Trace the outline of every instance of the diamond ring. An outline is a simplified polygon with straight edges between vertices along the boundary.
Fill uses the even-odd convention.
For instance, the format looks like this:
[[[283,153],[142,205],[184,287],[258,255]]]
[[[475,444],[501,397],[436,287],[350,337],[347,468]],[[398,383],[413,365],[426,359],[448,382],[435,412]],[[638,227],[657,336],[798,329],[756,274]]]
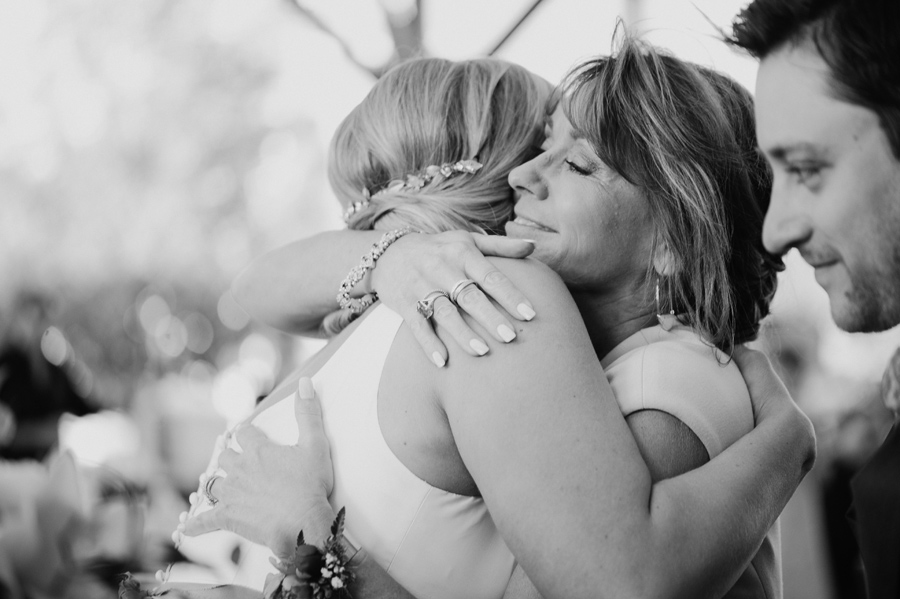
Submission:
[[[438,297],[445,297],[449,300],[450,298],[447,292],[440,290],[433,290],[426,295],[423,299],[417,301],[416,305],[416,309],[419,314],[423,316],[426,320],[431,319],[434,313],[434,304]]]

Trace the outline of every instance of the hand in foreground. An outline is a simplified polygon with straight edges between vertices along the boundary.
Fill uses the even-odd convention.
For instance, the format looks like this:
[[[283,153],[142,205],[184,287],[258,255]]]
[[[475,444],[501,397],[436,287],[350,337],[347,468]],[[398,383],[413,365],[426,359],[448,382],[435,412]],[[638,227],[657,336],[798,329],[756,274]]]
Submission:
[[[747,385],[750,394],[756,427],[768,419],[785,419],[792,423],[793,439],[797,446],[808,455],[803,462],[803,475],[810,471],[815,461],[816,451],[816,441],[813,427],[809,419],[798,407],[791,397],[787,389],[774,370],[767,356],[762,352],[741,346],[737,346],[732,354]]]
[[[484,255],[523,258],[533,253],[534,247],[530,241],[458,231],[452,231],[433,235],[408,235],[394,243],[382,256],[372,274],[372,286],[384,303],[401,315],[430,359],[441,368],[448,358],[447,349],[435,333],[430,321],[417,312],[417,302],[436,290],[442,290],[449,294],[469,278],[476,284],[463,287],[456,298],[456,305],[442,296],[434,302],[433,320],[447,330],[457,344],[470,355],[479,356],[487,353],[488,347],[484,340],[469,327],[458,312],[457,306],[469,315],[499,341],[508,343],[515,338],[515,329],[507,318],[488,300],[489,295],[516,320],[531,320],[535,314],[530,302]]]
[[[229,530],[251,541],[268,546],[279,558],[290,554],[296,544],[297,533],[302,529],[309,542],[317,543],[327,537],[329,527],[335,515],[327,500],[333,486],[333,475],[330,450],[323,426],[321,409],[309,378],[304,377],[299,380],[299,391],[294,395],[295,415],[300,433],[297,445],[287,446],[274,443],[260,430],[249,424],[238,428],[235,433],[241,452],[226,448],[219,457],[219,469],[226,473],[226,477],[218,477],[206,488],[215,500],[213,508],[187,519],[178,529],[186,535],[193,536],[216,530]]]

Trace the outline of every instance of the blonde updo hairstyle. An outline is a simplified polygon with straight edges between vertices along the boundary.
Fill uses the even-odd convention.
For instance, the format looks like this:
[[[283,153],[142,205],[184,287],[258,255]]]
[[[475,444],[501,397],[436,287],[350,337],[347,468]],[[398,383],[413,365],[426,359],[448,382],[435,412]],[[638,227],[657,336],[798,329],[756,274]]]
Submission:
[[[364,188],[370,196],[369,205],[353,214],[348,223],[349,229],[391,229],[405,226],[431,233],[457,229],[499,234],[512,213],[513,195],[506,178],[512,168],[532,158],[539,150],[546,102],[552,90],[549,84],[523,68],[497,59],[476,59],[457,62],[434,58],[421,58],[402,63],[383,75],[362,102],[341,123],[331,142],[328,172],[332,188],[344,206],[365,200]],[[424,174],[426,168],[463,160],[475,160],[483,165],[477,173],[436,177],[419,189],[387,187],[390,182]]]

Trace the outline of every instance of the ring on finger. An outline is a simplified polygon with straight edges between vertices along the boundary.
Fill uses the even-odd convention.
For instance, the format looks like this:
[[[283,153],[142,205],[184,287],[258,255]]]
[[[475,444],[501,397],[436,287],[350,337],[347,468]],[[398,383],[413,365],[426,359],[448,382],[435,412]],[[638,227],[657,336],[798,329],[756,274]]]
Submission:
[[[427,294],[424,298],[417,301],[416,305],[416,309],[419,314],[423,316],[426,320],[431,319],[434,313],[434,303],[438,297],[445,297],[450,299],[449,295],[446,291],[440,290],[433,290]]]
[[[475,280],[466,278],[459,281],[453,286],[451,290],[449,295],[449,299],[456,305],[459,296],[465,288],[471,285],[476,285],[477,287],[477,282]]]
[[[206,499],[212,506],[216,506],[219,501],[219,499],[214,496],[212,492],[212,488],[215,482],[222,477],[218,475],[212,475],[206,482],[204,486],[204,495]]]

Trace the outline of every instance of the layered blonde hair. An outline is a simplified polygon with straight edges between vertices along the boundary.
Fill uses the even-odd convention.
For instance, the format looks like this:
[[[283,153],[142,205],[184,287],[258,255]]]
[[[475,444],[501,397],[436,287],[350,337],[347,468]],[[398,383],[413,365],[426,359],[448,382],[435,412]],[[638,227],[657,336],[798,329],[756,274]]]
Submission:
[[[512,213],[513,196],[507,180],[510,170],[535,156],[541,142],[546,103],[552,86],[523,68],[497,59],[476,59],[457,62],[434,58],[421,58],[400,64],[384,75],[361,103],[342,121],[331,142],[328,172],[331,185],[339,200],[346,206],[371,196],[368,206],[352,215],[347,226],[352,229],[389,229],[408,225],[425,233],[462,229],[499,234]],[[388,182],[424,173],[426,168],[463,160],[475,160],[483,166],[477,173],[437,177],[419,189],[387,189]]]
[[[676,311],[684,323],[694,327],[707,341],[729,354],[734,345],[755,339],[776,287],[776,273],[784,268],[780,258],[770,255],[762,245],[762,226],[772,187],[771,170],[757,149],[752,98],[748,91],[723,74],[679,59],[626,35],[615,55],[588,60],[571,71],[555,95],[576,132],[587,139],[598,156],[626,180],[641,189],[648,199],[657,234],[652,257],[664,253],[671,268],[667,276],[659,276],[661,312]],[[651,258],[647,273],[651,285],[658,275]]]

